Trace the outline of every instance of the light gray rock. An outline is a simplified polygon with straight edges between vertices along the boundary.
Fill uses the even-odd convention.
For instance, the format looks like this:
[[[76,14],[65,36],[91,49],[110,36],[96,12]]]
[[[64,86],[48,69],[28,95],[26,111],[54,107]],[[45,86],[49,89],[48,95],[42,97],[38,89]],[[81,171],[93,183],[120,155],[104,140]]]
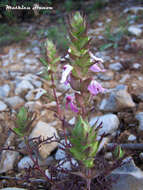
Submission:
[[[5,150],[4,149],[1,153],[0,164],[0,173],[6,172],[13,169],[14,168],[14,164],[19,155],[19,153],[15,151]],[[15,134],[11,132],[4,145],[4,147],[12,146],[13,143],[15,138]]]
[[[0,101],[0,112],[3,111],[5,111],[7,108],[7,106],[4,102]]]
[[[109,80],[113,80],[114,74],[112,71],[108,71],[104,73],[99,73],[97,74],[98,78],[105,81]]]
[[[132,34],[136,36],[140,36],[142,32],[142,29],[136,25],[132,25],[128,27],[128,31]]]
[[[138,112],[140,113],[137,113],[135,117],[139,122],[138,130],[139,134],[141,132],[143,132],[143,112]]]
[[[24,104],[25,108],[26,108],[31,112],[33,112],[42,108],[42,104],[38,101],[30,101],[26,103],[25,102],[25,106]]]
[[[0,86],[0,98],[3,98],[8,96],[10,91],[10,86],[8,84],[4,84],[6,85]]]
[[[16,108],[22,105],[23,103],[24,105],[24,100],[18,96],[12,96],[14,97],[5,98],[5,101],[9,103],[13,108]]]
[[[42,88],[36,88],[38,89],[30,90],[25,97],[28,101],[37,100],[43,95],[47,93],[47,91]]]
[[[142,151],[139,155],[139,157],[143,162],[143,153]]]
[[[99,108],[101,111],[110,112],[116,112],[125,108],[131,108],[135,107],[135,104],[132,99],[131,95],[127,92],[127,88],[123,89],[119,87],[122,85],[118,85],[116,88],[109,93],[109,97],[108,99],[106,98],[102,100],[99,106]]]
[[[122,12],[125,13],[131,12],[135,14],[136,14],[140,11],[142,11],[143,13],[143,7],[136,6],[132,6],[134,7],[127,8]]]
[[[91,118],[89,124],[90,122],[90,126],[94,126],[97,121],[97,127],[102,121],[102,126],[103,127],[99,128],[98,134],[99,136],[103,134],[103,133],[108,134],[113,134],[118,129],[119,125],[119,121],[118,117],[114,114],[113,114],[109,113],[111,114],[106,114],[104,115]]]
[[[107,152],[105,155],[105,159],[110,160],[113,158],[112,152]]]
[[[55,155],[55,159],[58,160],[62,160],[66,159],[66,154],[64,150],[61,149],[63,149],[65,144],[65,140],[64,139],[60,141],[58,150],[57,151]],[[66,142],[69,143],[69,141]]]
[[[135,135],[131,134],[130,136],[129,134],[128,141],[135,141],[137,137]]]
[[[21,169],[19,170],[23,169],[33,167],[34,164],[32,160],[29,156],[26,156],[22,158],[18,163],[18,169]],[[39,166],[46,166],[50,165],[53,160],[53,157],[51,156],[49,156],[46,160],[42,161],[44,160],[39,160],[38,158],[38,162]],[[33,154],[33,159],[36,160],[36,158]]]
[[[126,160],[125,164],[118,168],[112,172],[113,179],[117,179],[115,183],[113,183],[111,190],[142,190],[143,188],[143,172],[137,167],[132,159],[131,159],[127,161]]]
[[[59,165],[57,169],[62,170],[60,169],[71,170],[71,165],[72,162],[72,165],[77,166],[78,166],[78,164],[76,160],[72,158],[71,160],[71,163],[70,162],[70,161],[65,161],[61,160],[59,163]]]
[[[28,81],[26,80],[22,80],[21,82],[17,84],[15,91],[15,94],[18,95],[23,93],[24,92],[25,92],[29,90],[33,90],[34,88],[32,84]]]
[[[42,121],[39,121],[34,128],[31,133],[29,137],[30,138],[38,137],[40,136],[41,138],[46,140],[48,138],[53,137],[53,141],[55,139],[55,135],[57,139],[58,137],[59,139],[56,129],[53,127],[58,124],[57,123],[56,121],[51,123],[46,123]],[[51,143],[46,143],[41,145],[39,149],[39,153],[42,159],[46,159],[51,152],[58,146],[58,143],[57,142],[53,142]]]
[[[122,64],[119,62],[115,63],[109,65],[109,69],[116,71],[121,71],[123,68]]]
[[[141,68],[141,64],[137,63],[134,63],[132,66],[133,69],[137,69]]]
[[[28,57],[26,58],[24,58],[23,62],[26,64],[31,65],[32,64],[36,64],[38,60],[34,58]]]
[[[140,93],[138,96],[138,97],[142,102],[143,100],[143,93]]]

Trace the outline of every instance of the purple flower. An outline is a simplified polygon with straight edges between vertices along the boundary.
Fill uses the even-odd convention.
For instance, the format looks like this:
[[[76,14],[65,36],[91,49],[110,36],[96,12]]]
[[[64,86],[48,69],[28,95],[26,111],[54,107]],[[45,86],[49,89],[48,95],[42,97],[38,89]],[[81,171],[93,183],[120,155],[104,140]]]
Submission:
[[[68,64],[63,67],[62,77],[60,83],[67,83],[68,81],[67,77],[68,78],[70,78],[70,74],[73,68],[71,65]]]
[[[75,104],[74,103],[74,98],[70,96],[67,96],[66,99],[66,107],[67,109],[69,104],[71,109],[71,110],[75,112],[76,114],[79,110]]]
[[[93,95],[96,95],[101,92],[101,93],[105,92],[106,88],[105,90],[97,81],[94,80],[93,79],[88,87],[89,92]]]
[[[105,72],[107,70],[103,69],[101,69],[96,63],[94,64],[90,67],[90,69],[91,71],[96,72]]]

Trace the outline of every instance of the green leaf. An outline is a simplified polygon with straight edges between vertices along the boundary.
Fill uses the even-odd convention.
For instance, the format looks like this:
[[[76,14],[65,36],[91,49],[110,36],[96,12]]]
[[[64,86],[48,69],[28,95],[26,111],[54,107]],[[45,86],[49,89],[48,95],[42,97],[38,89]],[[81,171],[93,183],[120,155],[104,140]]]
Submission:
[[[109,49],[108,48],[113,46],[113,43],[110,43],[102,45],[99,49],[101,50],[99,51],[104,51],[105,49]]]

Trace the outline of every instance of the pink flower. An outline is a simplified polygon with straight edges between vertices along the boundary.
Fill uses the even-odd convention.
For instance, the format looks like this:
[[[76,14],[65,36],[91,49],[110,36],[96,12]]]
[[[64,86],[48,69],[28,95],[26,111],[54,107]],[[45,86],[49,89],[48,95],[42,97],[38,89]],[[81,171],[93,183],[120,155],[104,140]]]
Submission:
[[[101,93],[105,92],[106,88],[105,90],[97,81],[94,80],[93,79],[88,87],[89,92],[93,95],[96,95],[101,92]]]
[[[91,71],[96,72],[105,72],[107,70],[103,69],[101,69],[96,63],[94,64],[90,67],[90,69]]]
[[[63,67],[62,77],[60,83],[67,83],[68,81],[68,79],[66,78],[70,77],[70,74],[73,68],[71,65],[68,64]]]
[[[74,98],[70,96],[67,96],[66,99],[66,107],[67,109],[69,104],[71,109],[71,110],[75,112],[76,114],[79,110],[75,104],[74,103]]]

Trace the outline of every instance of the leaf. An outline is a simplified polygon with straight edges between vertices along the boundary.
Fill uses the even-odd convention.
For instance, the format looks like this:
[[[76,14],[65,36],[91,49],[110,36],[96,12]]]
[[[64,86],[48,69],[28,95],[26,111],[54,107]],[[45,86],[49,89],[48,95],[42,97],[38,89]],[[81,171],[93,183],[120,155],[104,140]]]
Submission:
[[[99,51],[104,51],[105,49],[109,49],[108,48],[113,46],[113,43],[110,43],[102,45],[99,49],[101,50]]]

